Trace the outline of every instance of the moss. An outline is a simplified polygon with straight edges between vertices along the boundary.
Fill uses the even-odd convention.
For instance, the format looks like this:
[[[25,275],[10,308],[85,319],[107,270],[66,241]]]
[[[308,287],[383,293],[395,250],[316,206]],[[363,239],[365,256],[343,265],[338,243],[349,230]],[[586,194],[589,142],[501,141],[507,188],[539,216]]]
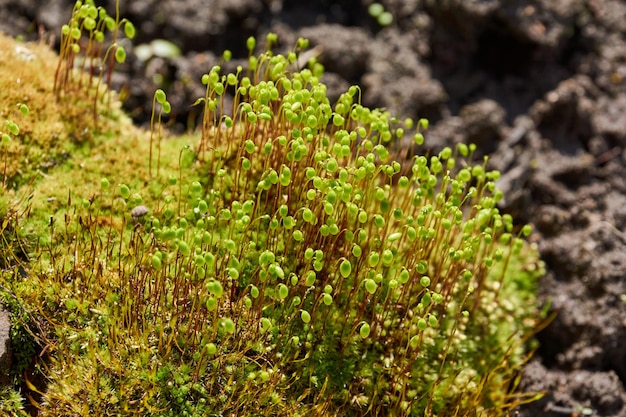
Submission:
[[[47,137],[65,157],[40,176],[25,158],[12,177],[19,193],[27,191],[33,198],[8,203],[7,213],[19,206],[27,215],[10,219],[15,228],[39,237],[28,252],[27,275],[3,274],[4,285],[36,319],[37,337],[49,354],[39,362],[48,382],[39,405],[44,415],[130,414],[151,415],[364,415],[504,415],[527,396],[514,392],[517,374],[530,356],[525,344],[541,318],[533,302],[535,284],[541,270],[536,251],[520,238],[528,233],[495,207],[500,196],[493,183],[499,174],[471,161],[474,147],[464,145],[433,155],[419,155],[418,148],[395,151],[386,145],[407,136],[422,144],[428,121],[400,121],[386,112],[361,106],[359,88],[352,87],[331,104],[320,78],[324,68],[314,62],[299,71],[292,67],[297,54],[277,55],[268,49],[250,59],[252,68],[225,75],[215,66],[203,78],[207,93],[195,103],[205,108],[202,129],[196,134],[168,139],[159,124],[166,112],[166,94],[157,93],[151,133],[134,128],[107,91],[80,90],[65,84],[63,97],[55,97],[47,77],[32,87],[65,110],[58,113],[36,108],[19,124],[50,133],[50,124],[65,127]],[[110,97],[110,105],[100,107],[98,122],[73,118],[103,96]],[[88,128],[90,140],[79,140],[71,134],[83,121]],[[44,149],[19,137],[25,153]],[[226,92],[234,95],[233,109],[224,109]],[[24,102],[12,96],[1,103]]]
[[[58,58],[46,45],[20,43],[0,34],[0,58],[3,62],[3,75],[0,79],[0,102],[4,104],[0,110],[0,121],[11,120],[20,126],[20,133],[7,149],[8,153],[4,169],[5,184],[9,188],[16,189],[25,185],[38,175],[44,175],[70,158],[73,153],[79,151],[86,141],[98,140],[104,137],[100,132],[94,136],[93,120],[90,112],[92,100],[80,93],[76,95],[71,103],[56,99],[53,88],[55,68]],[[119,135],[121,131],[127,127],[128,119],[120,113],[119,102],[106,109],[106,118],[108,122],[99,127],[109,135]],[[26,104],[31,111],[26,116],[20,112],[20,104]]]

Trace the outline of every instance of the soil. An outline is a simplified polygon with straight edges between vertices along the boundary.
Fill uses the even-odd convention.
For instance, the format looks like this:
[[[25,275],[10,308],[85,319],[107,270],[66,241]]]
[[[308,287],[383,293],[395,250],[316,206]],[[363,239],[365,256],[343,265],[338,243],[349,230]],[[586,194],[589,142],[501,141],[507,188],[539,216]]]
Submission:
[[[369,0],[137,0],[120,4],[120,14],[130,19],[139,31],[133,47],[163,38],[180,47],[181,56],[170,58],[155,55],[142,61],[135,57],[129,44],[129,61],[118,69],[113,84],[127,92],[126,108],[139,124],[149,122],[152,96],[156,87],[165,88],[173,107],[173,130],[183,130],[194,125],[197,114],[190,104],[205,93],[199,78],[220,60],[221,51],[229,48],[233,53],[232,68],[246,58],[245,40],[252,35],[262,40],[269,31],[279,34],[279,50],[289,50],[299,36],[307,38],[327,71],[325,78],[332,98],[354,83],[362,87],[364,105],[383,107],[402,117],[427,118],[432,122],[426,140],[433,150],[461,141],[476,143],[490,158],[490,164],[504,174],[499,184],[507,196],[501,208],[537,228],[534,236],[549,271],[540,283],[539,300],[557,314],[551,325],[536,335],[541,345],[522,377],[522,390],[547,392],[544,398],[519,410],[520,417],[626,416],[626,108],[626,3],[622,0],[388,0],[379,1],[393,17],[391,25],[381,26],[368,12]],[[12,35],[55,40],[73,5],[72,1],[0,0],[0,30]],[[114,10],[114,1],[109,0],[108,10]]]

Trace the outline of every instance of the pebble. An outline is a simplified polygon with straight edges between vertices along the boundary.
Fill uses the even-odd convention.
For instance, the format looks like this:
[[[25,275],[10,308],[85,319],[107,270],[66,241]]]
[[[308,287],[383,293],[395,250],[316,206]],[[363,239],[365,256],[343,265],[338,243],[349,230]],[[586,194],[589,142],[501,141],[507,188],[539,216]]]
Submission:
[[[131,214],[134,219],[136,219],[144,216],[150,211],[147,207],[143,205],[140,205],[132,209]]]

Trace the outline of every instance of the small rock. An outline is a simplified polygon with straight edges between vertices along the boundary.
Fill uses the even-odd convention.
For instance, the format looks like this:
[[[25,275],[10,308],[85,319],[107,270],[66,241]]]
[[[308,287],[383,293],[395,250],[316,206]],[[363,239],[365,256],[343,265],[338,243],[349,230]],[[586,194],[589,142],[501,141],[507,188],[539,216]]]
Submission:
[[[134,220],[142,217],[146,215],[149,211],[147,207],[143,205],[140,205],[132,209],[131,214]]]
[[[10,313],[7,311],[0,305],[0,381],[5,380],[8,376],[11,365],[10,338],[10,328],[11,324],[10,319]]]

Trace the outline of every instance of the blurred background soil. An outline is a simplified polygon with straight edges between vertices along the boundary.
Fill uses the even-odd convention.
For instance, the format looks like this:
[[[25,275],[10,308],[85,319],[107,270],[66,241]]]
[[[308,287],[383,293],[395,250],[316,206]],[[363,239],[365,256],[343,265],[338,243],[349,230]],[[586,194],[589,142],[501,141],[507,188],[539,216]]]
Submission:
[[[120,0],[120,14],[134,22],[139,35],[127,48],[129,59],[114,75],[114,87],[126,94],[125,107],[139,124],[149,123],[153,93],[157,87],[164,88],[173,107],[172,129],[180,131],[193,127],[199,112],[190,104],[205,93],[200,76],[219,62],[223,49],[231,49],[234,59],[226,68],[246,63],[245,40],[252,35],[262,44],[268,31],[279,34],[278,51],[291,50],[298,37],[306,37],[326,69],[325,81],[332,99],[355,83],[362,87],[364,105],[386,108],[400,117],[428,118],[431,123],[426,142],[433,151],[458,142],[475,142],[503,175],[499,184],[506,196],[502,209],[536,228],[532,239],[537,242],[548,271],[540,286],[540,301],[559,313],[551,325],[537,335],[541,346],[522,377],[522,390],[547,392],[543,399],[519,410],[520,417],[626,416],[626,72],[626,2],[620,0],[380,0],[392,23],[383,26],[367,11],[372,0]],[[69,19],[73,0],[0,0],[0,30],[10,35],[58,43],[59,27]],[[180,55],[171,57],[172,49],[159,49],[153,41],[165,39],[180,49]],[[113,14],[115,1],[100,2]]]

